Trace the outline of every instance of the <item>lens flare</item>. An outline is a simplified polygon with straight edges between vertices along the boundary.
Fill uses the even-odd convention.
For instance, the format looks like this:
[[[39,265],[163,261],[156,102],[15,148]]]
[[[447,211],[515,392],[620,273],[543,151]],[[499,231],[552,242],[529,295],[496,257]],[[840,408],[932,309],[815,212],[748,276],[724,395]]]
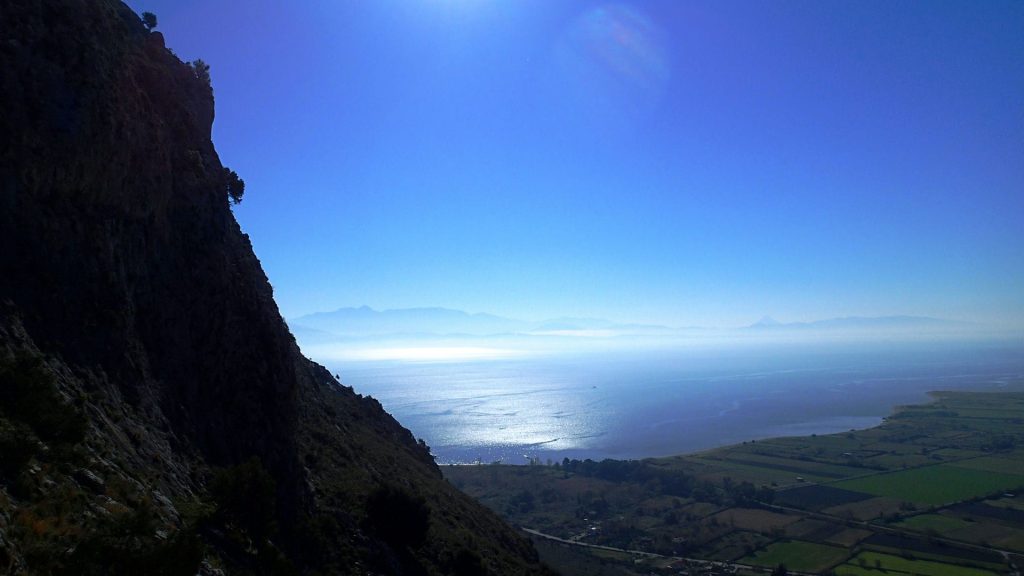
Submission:
[[[582,17],[577,32],[579,41],[591,58],[622,83],[646,92],[660,91],[668,77],[668,70],[663,53],[656,41],[657,30],[649,19],[630,7],[614,5],[593,9]]]
[[[660,28],[643,13],[630,6],[614,4],[600,6],[590,9],[577,18],[567,29],[556,49],[556,57],[563,93],[573,101],[569,103],[573,108],[612,119],[617,118],[633,120],[654,110],[662,101],[670,76],[670,67]]]

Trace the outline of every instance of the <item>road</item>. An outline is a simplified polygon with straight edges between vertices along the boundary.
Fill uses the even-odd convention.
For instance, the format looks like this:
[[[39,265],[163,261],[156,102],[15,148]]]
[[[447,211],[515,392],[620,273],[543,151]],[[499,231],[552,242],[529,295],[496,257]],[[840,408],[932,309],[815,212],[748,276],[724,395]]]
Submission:
[[[523,531],[534,536],[569,545],[618,552],[646,558],[657,558],[669,561],[684,561],[691,565],[715,568],[723,568],[734,572],[741,569],[751,571],[759,571],[767,574],[771,572],[773,568],[742,564],[733,562],[717,561],[702,559],[682,557],[667,556],[645,551],[625,549],[602,545],[586,543],[559,537],[541,532],[539,530],[523,527]],[[789,570],[788,574],[796,576],[814,576],[816,574]]]

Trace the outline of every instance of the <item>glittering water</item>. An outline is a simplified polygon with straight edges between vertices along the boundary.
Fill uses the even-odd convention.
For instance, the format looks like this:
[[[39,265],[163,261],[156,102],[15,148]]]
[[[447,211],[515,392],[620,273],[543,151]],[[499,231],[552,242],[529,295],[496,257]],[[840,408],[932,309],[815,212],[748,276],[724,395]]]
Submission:
[[[492,462],[526,463],[527,458],[633,458],[690,452],[757,438],[834,432],[876,425],[895,405],[927,401],[927,391],[946,389],[1024,389],[1024,351],[1019,347],[942,346],[856,350],[820,349],[745,350],[605,355],[600,357],[544,358],[452,363],[355,362],[330,365],[332,371],[340,372],[344,383],[373,396],[406,427],[429,444],[439,463]]]

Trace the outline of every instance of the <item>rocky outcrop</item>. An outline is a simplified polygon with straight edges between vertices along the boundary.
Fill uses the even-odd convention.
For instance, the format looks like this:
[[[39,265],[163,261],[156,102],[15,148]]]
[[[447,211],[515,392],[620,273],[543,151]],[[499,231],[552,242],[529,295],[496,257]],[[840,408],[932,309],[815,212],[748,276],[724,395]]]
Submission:
[[[530,543],[443,481],[426,448],[372,400],[340,385],[327,371],[302,356],[278,313],[269,283],[232,214],[223,168],[211,141],[213,94],[206,71],[181,61],[123,3],[107,0],[10,0],[0,7],[0,290],[0,387],[27,380],[40,390],[52,384],[56,400],[85,420],[84,436],[53,441],[33,418],[15,409],[27,401],[16,397],[0,409],[0,451],[23,447],[29,458],[0,474],[0,571],[88,573],[88,562],[107,563],[106,570],[167,572],[180,562],[180,572],[277,573],[540,573]],[[218,488],[249,494],[271,487],[259,519],[234,509]],[[101,553],[111,547],[134,560],[110,564]],[[130,535],[120,528],[122,519],[136,530]],[[270,483],[250,481],[265,471]]]

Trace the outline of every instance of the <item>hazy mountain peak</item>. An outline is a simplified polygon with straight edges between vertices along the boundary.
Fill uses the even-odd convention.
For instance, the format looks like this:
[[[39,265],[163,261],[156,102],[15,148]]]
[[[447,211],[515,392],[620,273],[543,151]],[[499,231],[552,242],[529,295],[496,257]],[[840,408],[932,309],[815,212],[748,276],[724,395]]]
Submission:
[[[398,335],[466,335],[481,336],[514,332],[526,329],[528,324],[521,321],[483,313],[470,314],[462,310],[440,307],[422,307],[376,310],[365,305],[358,307],[345,307],[330,311],[313,313],[291,319],[289,323],[294,330],[312,329],[345,337],[374,337]]]

